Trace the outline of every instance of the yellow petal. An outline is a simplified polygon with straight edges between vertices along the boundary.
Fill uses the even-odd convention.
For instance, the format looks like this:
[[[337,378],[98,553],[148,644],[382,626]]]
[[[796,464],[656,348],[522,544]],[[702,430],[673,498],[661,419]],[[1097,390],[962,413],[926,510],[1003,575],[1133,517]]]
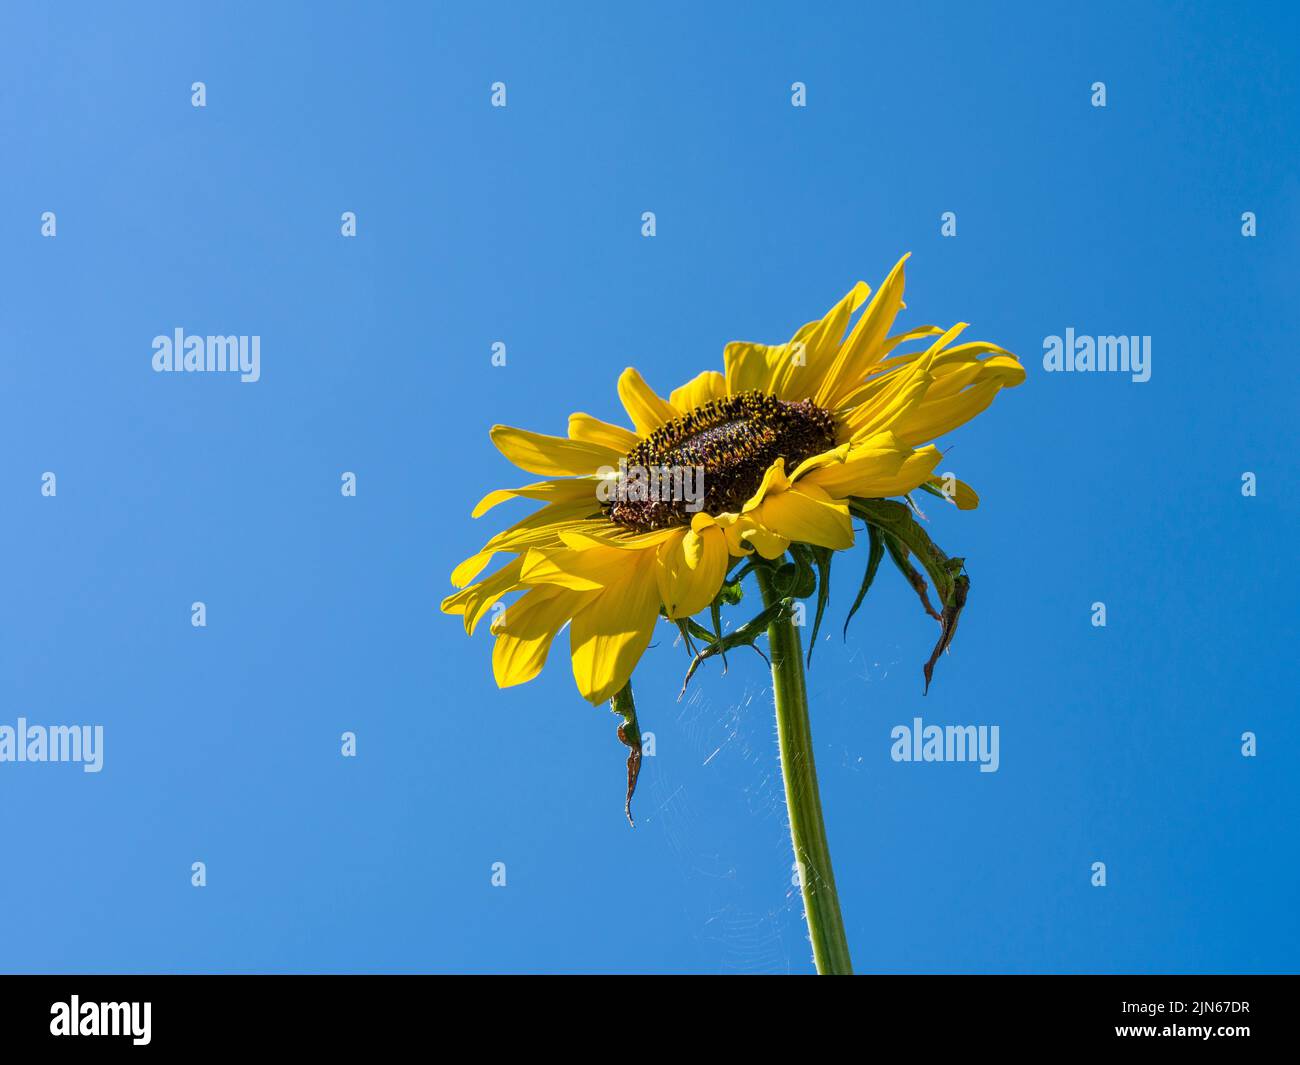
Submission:
[[[876,435],[836,452],[843,456],[839,461],[825,462],[821,456],[806,461],[796,470],[795,477],[799,485],[815,485],[832,497],[839,499],[851,497],[876,498],[907,494],[928,479],[941,459],[941,453],[932,446],[915,452],[890,431]]]
[[[575,413],[570,416],[568,423],[568,436],[572,439],[604,446],[624,455],[637,445],[638,441],[636,434],[629,430],[583,413]]]
[[[720,514],[717,520],[724,533],[729,553],[737,557],[744,557],[756,551],[761,557],[771,560],[779,557],[789,548],[790,540],[763,526],[754,513],[744,514]]]
[[[660,602],[657,582],[653,573],[656,551],[647,550],[630,556],[623,581],[598,593],[573,617],[570,627],[572,669],[577,686],[584,697],[594,704],[609,699],[625,685],[652,637]]]
[[[989,365],[1000,368],[1007,378],[1006,387],[1011,387],[1023,380],[1024,372],[1015,356],[997,345],[987,342],[968,342],[943,349],[936,354],[933,347],[923,352],[912,352],[883,361],[872,369],[872,378],[841,400],[842,407],[853,407],[865,402],[878,393],[888,375],[927,355],[931,355],[930,368],[938,377],[950,373],[954,363],[979,366]],[[996,357],[981,361],[973,357],[990,353]],[[943,333],[936,327],[930,327],[936,333]]]
[[[785,472],[783,458],[778,457],[765,472],[762,481],[751,496],[742,507],[742,513],[747,513],[758,507],[769,494],[782,492],[788,489],[790,482]]]
[[[518,601],[507,608],[493,624],[493,631],[496,636],[492,658],[494,676],[499,687],[504,688],[524,683],[536,677],[543,667],[554,636],[591,595],[548,586],[531,590]]]
[[[523,560],[521,556],[512,560],[491,576],[482,581],[445,598],[441,604],[441,610],[446,613],[463,615],[466,632],[472,634],[482,616],[504,595],[518,586]]]
[[[1024,368],[1014,356],[997,356],[981,360],[966,360],[952,363],[940,362],[951,353],[945,352],[936,363],[936,382],[927,395],[927,400],[945,398],[974,383],[998,382],[1003,387],[1015,387],[1024,382],[1025,376]]]
[[[917,339],[942,335],[944,329],[936,325],[930,324],[911,328],[901,333],[887,338],[882,346],[882,350],[887,353],[892,351],[902,344]]]
[[[935,366],[944,356],[944,348],[966,328],[968,324],[959,322],[943,333],[911,366],[903,368],[896,374],[871,382],[880,386],[844,419],[845,429],[855,439],[892,428],[903,420],[922,403],[928,400],[936,380]]]
[[[685,385],[673,391],[670,396],[670,404],[678,411],[684,414],[713,400],[724,397],[727,393],[725,377],[716,370],[702,372]]]
[[[932,367],[932,382],[926,391],[925,400],[932,403],[940,399],[955,395],[976,382],[984,375],[983,365],[979,360],[973,359],[959,363],[950,362],[940,367]]]
[[[560,547],[559,531],[578,531],[605,527],[610,523],[601,516],[590,518],[593,506],[585,501],[573,503],[549,503],[490,539],[479,552],[465,560],[452,571],[451,580],[454,586],[461,587],[473,580],[498,552],[520,552],[532,547],[552,545]]]
[[[604,445],[535,433],[497,424],[491,431],[491,439],[504,456],[517,466],[529,472],[545,476],[570,475],[591,476],[603,467],[616,468],[623,453]]]
[[[752,546],[757,553],[765,559],[772,560],[779,558],[789,547],[791,542],[789,538],[781,535],[754,521],[742,531],[742,537],[743,541]]]
[[[454,587],[462,588],[470,583],[486,566],[497,552],[491,549],[486,549],[470,556],[455,567],[452,572],[450,579]]]
[[[803,542],[842,551],[853,546],[854,536],[847,504],[834,500],[817,485],[800,482],[787,491],[768,496],[753,517],[767,530],[791,541]]]
[[[954,396],[933,402],[924,402],[893,426],[895,433],[905,442],[913,445],[935,439],[966,423],[988,407],[1002,387],[1001,382],[995,380],[978,384]]]
[[[856,467],[848,462],[841,468],[844,476],[837,478],[827,477],[813,481],[830,494],[837,497],[881,498],[904,495],[912,491],[929,478],[942,459],[942,454],[933,446],[909,452],[904,462],[891,474],[884,471]]]
[[[881,358],[887,334],[903,304],[904,278],[904,264],[909,256],[904,254],[872,298],[850,335],[841,347],[814,397],[814,403],[826,409],[834,409],[842,397],[857,388],[868,369]]]
[[[801,328],[783,349],[779,363],[774,368],[771,392],[783,400],[796,401],[808,398],[815,393],[832,364],[852,314],[869,296],[871,288],[860,280],[824,317]]]
[[[662,529],[639,533],[628,531],[607,521],[602,525],[584,529],[565,530],[560,533],[560,538],[569,548],[578,549],[600,547],[628,551],[655,548],[669,535],[671,529]]]
[[[1023,368],[1014,356],[997,356],[985,359],[980,359],[967,355],[955,355],[956,349],[949,349],[932,360],[933,383],[927,390],[924,402],[930,404],[954,396],[973,385],[996,382],[1003,387],[1014,387],[1023,382],[1025,375]],[[966,348],[976,345],[961,345]]]
[[[726,539],[721,529],[710,521],[697,532],[694,527],[673,530],[673,535],[662,543],[658,549],[656,571],[661,599],[670,620],[689,617],[706,608],[717,594],[726,572],[729,556]]]
[[[516,497],[553,502],[570,502],[589,501],[594,505],[598,505],[596,493],[596,480],[580,478],[575,479],[547,480],[512,489],[499,489],[485,495],[473,510],[472,517],[477,518],[508,499]]]
[[[853,441],[864,439],[887,430],[924,400],[935,379],[929,370],[931,358],[927,355],[908,368],[902,370],[881,383],[876,393],[843,416],[843,429]]]
[[[972,510],[977,508],[979,503],[979,496],[973,488],[961,480],[945,476],[931,478],[929,483],[937,489],[948,501],[952,503],[960,510]]]
[[[678,417],[677,410],[653,391],[634,368],[629,367],[623,372],[618,381],[619,396],[640,437],[645,437],[665,423]]]
[[[879,393],[882,381],[888,374],[920,359],[932,350],[928,348],[911,352],[891,358],[883,358],[866,369],[864,381],[847,393],[841,393],[836,405],[842,409],[856,407]],[[941,336],[946,330],[934,325],[925,325],[888,338],[881,346],[882,357],[903,343],[910,340]]]
[[[593,531],[608,525],[608,521],[602,516],[592,518],[586,516],[590,509],[587,503],[571,504],[549,504],[540,511],[493,538],[484,546],[483,551],[509,551],[517,554],[530,548],[562,546],[561,535],[573,532]]]
[[[528,552],[523,565],[520,579],[523,583],[536,585],[547,584],[582,591],[594,591],[619,582],[626,569],[626,555],[615,548],[598,546],[577,549],[533,549]]]
[[[1010,352],[991,342],[973,341],[946,348],[942,357],[935,362],[938,367],[949,361],[966,361],[975,356],[990,355],[997,357],[985,360],[985,364],[1020,365],[1016,357]]]
[[[769,359],[769,345],[746,342],[733,342],[726,345],[724,352],[725,382],[728,395],[732,395],[755,390],[769,392],[773,371]]]

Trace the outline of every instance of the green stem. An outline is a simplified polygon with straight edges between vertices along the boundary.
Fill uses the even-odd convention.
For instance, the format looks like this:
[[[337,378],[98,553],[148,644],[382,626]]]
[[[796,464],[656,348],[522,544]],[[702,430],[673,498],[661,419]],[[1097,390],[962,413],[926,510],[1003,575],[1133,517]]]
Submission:
[[[852,974],[851,961],[833,874],[823,818],[813,750],[800,637],[791,617],[779,617],[768,626],[768,633],[780,755],[794,854],[799,867],[801,891],[818,974]],[[754,571],[766,607],[781,599],[774,587],[771,571],[759,566]]]

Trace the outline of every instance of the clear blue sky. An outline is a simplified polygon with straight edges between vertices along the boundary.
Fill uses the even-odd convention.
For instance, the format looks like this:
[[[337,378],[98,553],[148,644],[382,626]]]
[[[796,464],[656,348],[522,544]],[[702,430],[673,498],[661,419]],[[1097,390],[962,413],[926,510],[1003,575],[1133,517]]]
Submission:
[[[0,528],[0,723],[103,724],[105,768],[1,763],[3,970],[809,972],[783,814],[768,679],[757,655],[701,669],[686,700],[674,700],[686,660],[665,633],[637,673],[643,727],[656,733],[630,830],[622,816],[622,755],[610,713],[580,701],[560,655],[536,683],[501,693],[490,679],[490,643],[437,612],[451,567],[501,523],[468,517],[482,491],[522,481],[487,441],[494,421],[559,433],[572,409],[620,419],[613,382],[629,363],[664,390],[719,362],[728,339],[778,340],[911,249],[908,323],[961,320],[1022,356],[1029,380],[950,440],[949,467],[982,492],[977,513],[931,507],[935,540],[969,560],[971,605],[926,698],[920,669],[936,634],[894,572],[883,572],[843,644],[838,636],[866,551],[839,558],[829,623],[812,665],[813,730],[844,913],[859,971],[1295,971],[1298,960],[1295,609],[1297,361],[1293,323],[1300,229],[1296,9],[1290,4],[890,5],[623,5],[282,4],[8,5],[0,22],[0,483],[7,510]],[[151,372],[151,340],[174,329],[261,336],[261,381]],[[1000,770],[891,762],[889,729],[920,714],[927,723],[999,725]],[[1151,336],[1152,380],[1043,372],[1043,338],[1065,332]],[[340,237],[341,212],[357,212],[358,237]],[[341,472],[358,474],[357,498],[339,495]],[[358,757],[339,756],[343,731],[357,732]],[[191,862],[207,862],[208,887],[191,887]],[[640,236],[641,212],[657,212],[658,236]],[[488,105],[496,80],[508,84],[508,108]],[[790,106],[791,82],[807,83],[807,108]],[[189,624],[194,600],[207,603],[207,628]],[[207,83],[207,108],[191,107],[192,82]],[[940,236],[942,212],[957,213],[958,236]],[[1090,106],[1092,82],[1107,83],[1107,107]],[[1258,237],[1241,236],[1242,212],[1257,213]],[[1090,886],[1092,862],[1106,862],[1108,886]]]

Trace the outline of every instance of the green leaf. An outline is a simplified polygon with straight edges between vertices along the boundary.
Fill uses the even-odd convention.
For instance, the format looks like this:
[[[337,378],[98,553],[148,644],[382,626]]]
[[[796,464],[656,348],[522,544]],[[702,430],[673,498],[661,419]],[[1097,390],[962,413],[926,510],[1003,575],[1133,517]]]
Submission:
[[[867,529],[869,540],[869,549],[868,562],[863,581],[853,604],[844,623],[843,635],[846,639],[848,625],[852,618],[859,608],[873,582],[884,554],[884,546],[882,534],[874,525],[868,524]]]
[[[811,546],[809,549],[816,565],[818,573],[817,596],[817,604],[814,623],[807,653],[807,662],[810,666],[813,651],[824,613],[829,600],[830,588],[830,570],[834,552],[826,547]]]

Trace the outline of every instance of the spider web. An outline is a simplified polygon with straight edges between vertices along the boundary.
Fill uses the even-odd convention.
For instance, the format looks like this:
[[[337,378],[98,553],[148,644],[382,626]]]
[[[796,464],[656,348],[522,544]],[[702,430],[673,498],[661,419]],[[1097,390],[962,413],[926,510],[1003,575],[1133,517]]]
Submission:
[[[669,730],[660,722],[660,734],[673,736],[670,755],[651,759],[638,800],[642,809],[637,822],[659,835],[700,899],[698,937],[707,965],[726,974],[778,974],[810,971],[812,958],[791,848],[770,682],[764,665],[751,650],[732,652],[728,676],[720,677],[717,658],[705,663],[678,704]],[[823,713],[861,713],[861,691],[842,681],[868,684],[884,679],[899,663],[882,661],[878,653],[869,656],[860,645],[841,644],[837,634],[833,647],[819,645],[815,654],[838,659],[832,673],[840,683],[815,684],[813,697]],[[739,807],[743,820],[719,832],[717,815],[708,809],[700,774],[725,767],[730,780],[739,780]],[[862,750],[842,743],[815,751],[823,770],[863,772],[867,766]],[[737,866],[743,839],[746,859],[752,863],[754,842],[758,840],[760,865],[746,867],[763,879],[759,886]],[[755,906],[754,899],[770,893],[771,906]],[[680,642],[659,654],[683,654]]]

